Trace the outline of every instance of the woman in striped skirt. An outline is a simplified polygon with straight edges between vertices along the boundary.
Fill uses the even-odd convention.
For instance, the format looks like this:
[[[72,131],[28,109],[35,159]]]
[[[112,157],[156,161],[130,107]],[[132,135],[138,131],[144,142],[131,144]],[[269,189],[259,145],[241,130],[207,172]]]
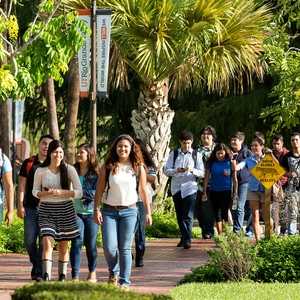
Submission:
[[[42,257],[43,269],[43,280],[48,282],[51,278],[52,262],[52,256],[54,241],[57,241],[58,247],[58,275],[60,281],[65,281],[67,274],[67,265],[69,260],[68,245],[68,241],[79,236],[78,226],[76,220],[76,214],[73,202],[74,198],[82,198],[82,190],[78,175],[74,167],[65,164],[64,159],[64,146],[62,142],[58,140],[53,140],[49,145],[46,159],[36,171],[34,176],[33,195],[40,199],[39,210],[39,217],[38,221],[40,228],[41,236],[44,244]]]

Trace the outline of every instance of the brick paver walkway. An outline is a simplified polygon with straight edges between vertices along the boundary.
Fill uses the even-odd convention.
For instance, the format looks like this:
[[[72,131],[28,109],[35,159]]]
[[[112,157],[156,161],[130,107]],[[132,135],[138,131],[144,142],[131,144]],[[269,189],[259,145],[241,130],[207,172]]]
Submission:
[[[142,293],[146,293],[165,294],[174,288],[178,282],[185,274],[190,273],[192,268],[205,264],[209,255],[205,252],[205,248],[210,248],[215,247],[214,240],[192,239],[192,249],[185,249],[176,247],[179,239],[159,239],[161,240],[148,241],[144,261],[144,267],[138,268],[133,265],[132,270],[130,289]],[[10,296],[16,288],[23,285],[32,283],[30,277],[31,265],[26,254],[4,254],[0,255],[0,300],[11,300]],[[102,249],[98,249],[99,254],[98,259],[97,274],[98,282],[106,282],[108,275],[107,268]],[[88,272],[86,256],[84,252],[80,273],[80,280],[86,280]],[[57,252],[54,252],[53,261],[52,280],[57,280]],[[68,280],[71,280],[70,270],[69,266],[68,273]]]

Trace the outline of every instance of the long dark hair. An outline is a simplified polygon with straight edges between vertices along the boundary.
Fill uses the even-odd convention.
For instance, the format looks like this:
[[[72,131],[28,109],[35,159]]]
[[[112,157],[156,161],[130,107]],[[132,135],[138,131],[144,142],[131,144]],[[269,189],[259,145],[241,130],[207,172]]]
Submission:
[[[39,166],[42,167],[46,167],[50,165],[51,161],[51,156],[50,158],[51,153],[55,151],[56,149],[60,147],[65,151],[65,148],[63,143],[59,140],[55,140],[51,141],[48,147],[47,156],[43,163]],[[70,184],[68,176],[68,171],[67,166],[63,158],[61,162],[59,167],[60,169],[60,180],[61,188],[66,190],[70,188]]]
[[[83,143],[77,147],[77,151],[78,150],[81,148],[82,148],[87,152],[88,162],[88,176],[91,176],[92,173],[99,173],[100,164],[98,159],[96,153],[95,149],[92,144],[88,143]],[[74,167],[79,175],[80,171],[80,163],[76,162],[74,165]]]
[[[118,166],[119,157],[116,150],[117,144],[122,140],[127,140],[130,142],[131,148],[129,156],[135,174],[137,175],[140,166],[143,165],[143,157],[141,151],[139,147],[134,141],[130,135],[126,134],[122,134],[116,138],[109,150],[108,154],[106,155],[105,162],[105,166],[111,170],[112,171],[112,175],[116,174],[116,170]]]
[[[232,158],[232,156],[231,152],[227,146],[223,143],[217,143],[214,148],[211,154],[208,158],[206,162],[207,165],[210,166],[211,166],[213,162],[217,160],[216,152],[222,150],[226,151],[225,152],[225,158],[227,158],[229,160],[233,159]]]
[[[151,156],[149,151],[148,150],[146,145],[141,139],[137,138],[133,140],[135,141],[135,143],[139,146],[142,153],[143,159],[145,164],[148,168],[151,167],[156,170],[156,166]]]

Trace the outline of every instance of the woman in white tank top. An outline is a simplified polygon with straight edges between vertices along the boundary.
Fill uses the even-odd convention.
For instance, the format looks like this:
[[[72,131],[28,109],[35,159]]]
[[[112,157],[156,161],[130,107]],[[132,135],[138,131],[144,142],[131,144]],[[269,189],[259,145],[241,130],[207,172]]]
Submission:
[[[147,189],[147,183],[146,172],[144,167],[142,154],[139,148],[131,137],[127,134],[123,134],[116,139],[111,147],[101,168],[98,180],[94,203],[94,220],[97,224],[102,225],[102,239],[105,258],[108,266],[109,272],[108,283],[118,286],[118,282],[121,288],[127,289],[130,284],[131,266],[132,262],[131,251],[133,237],[136,229],[138,212],[136,204],[138,200],[138,193],[144,204],[146,211],[146,223],[149,227],[152,223],[150,204]],[[101,200],[102,198],[102,211],[99,210]]]

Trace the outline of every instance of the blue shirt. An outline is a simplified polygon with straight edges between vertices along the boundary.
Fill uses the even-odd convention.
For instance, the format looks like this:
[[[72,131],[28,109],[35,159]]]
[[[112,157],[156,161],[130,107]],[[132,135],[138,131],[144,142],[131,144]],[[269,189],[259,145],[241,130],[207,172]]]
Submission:
[[[209,190],[211,191],[215,191],[219,192],[231,190],[232,183],[231,181],[232,173],[230,160],[226,159],[222,161],[217,160],[215,161],[211,164],[206,164],[206,168],[211,171],[210,172],[210,183]]]
[[[171,187],[171,194],[174,195],[180,191],[182,198],[193,194],[198,191],[198,186],[195,178],[204,178],[204,168],[202,159],[202,155],[198,152],[197,153],[196,164],[192,156],[193,149],[191,149],[186,153],[181,152],[183,151],[179,147],[178,151],[178,155],[175,161],[175,165],[173,167],[174,151],[172,151],[167,161],[164,171],[165,175],[172,176]],[[187,171],[183,173],[178,173],[178,167],[182,168],[186,168],[188,166],[193,166],[194,168],[193,173]]]
[[[262,155],[258,161],[255,156],[252,156],[248,157],[244,160],[237,165],[242,169],[245,167],[250,171],[265,155]],[[253,191],[261,191],[261,192],[265,191],[265,189],[263,185],[250,173],[250,177],[248,186],[248,190]]]

